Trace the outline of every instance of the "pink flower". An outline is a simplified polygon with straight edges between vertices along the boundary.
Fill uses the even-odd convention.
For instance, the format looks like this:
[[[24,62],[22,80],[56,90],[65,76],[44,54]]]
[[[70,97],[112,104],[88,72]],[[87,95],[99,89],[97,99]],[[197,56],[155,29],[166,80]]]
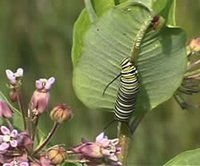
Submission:
[[[7,118],[11,118],[13,113],[12,112],[10,108],[6,102],[0,99],[0,117]]]
[[[0,152],[5,153],[8,148],[11,147],[17,147],[18,143],[17,141],[18,135],[18,131],[14,129],[15,130],[10,131],[6,126],[2,126],[1,125],[0,130],[2,134],[1,136],[0,134]]]
[[[22,68],[18,68],[16,72],[14,74],[11,70],[7,69],[6,71],[6,75],[10,82],[10,84],[15,85],[17,84],[19,77],[20,79],[23,75],[23,69]]]
[[[1,153],[0,156],[0,163],[1,163],[0,165],[5,163],[9,164],[14,160],[20,162],[18,163],[23,162],[29,161],[28,160],[28,155],[26,151],[22,148],[21,149],[18,145],[17,148],[12,148],[12,147],[6,150],[6,153]]]
[[[55,80],[55,78],[54,77],[50,77],[47,81],[47,79],[42,79],[44,78],[37,80],[36,81],[36,89],[41,92],[48,92],[53,84],[54,84]]]
[[[25,130],[23,133],[22,131],[19,135],[18,140],[18,146],[23,147],[21,148],[26,148],[27,150],[31,149],[33,145],[33,141],[31,139],[29,135]]]
[[[89,165],[96,165],[104,163],[117,166],[121,166],[121,164],[118,159],[117,154],[121,152],[121,148],[117,146],[119,142],[119,139],[108,139],[108,137],[103,134],[105,133],[101,133],[96,137],[96,141],[94,142],[86,142],[72,149],[72,151],[78,154],[80,154],[81,159],[85,159],[90,161]]]
[[[29,163],[25,161],[22,161],[14,160],[9,163],[4,163],[3,166],[29,166]]]
[[[56,78],[52,77],[47,80],[48,79],[40,79],[36,81],[36,89],[33,94],[30,102],[32,111],[35,111],[35,115],[40,114],[44,112],[48,105],[49,99],[50,96],[49,91],[51,87],[55,81],[55,79]]]

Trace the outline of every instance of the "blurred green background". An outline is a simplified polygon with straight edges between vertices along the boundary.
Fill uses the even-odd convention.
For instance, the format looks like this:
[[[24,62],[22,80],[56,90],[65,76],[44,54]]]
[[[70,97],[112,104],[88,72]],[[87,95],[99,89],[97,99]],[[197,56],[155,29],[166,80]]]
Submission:
[[[78,144],[83,137],[92,140],[98,133],[102,131],[106,124],[113,118],[112,114],[104,112],[100,112],[89,110],[78,100],[74,93],[72,85],[72,66],[71,59],[72,35],[73,25],[84,5],[82,0],[0,0],[0,88],[5,93],[9,91],[6,87],[5,69],[10,69],[15,70],[21,66],[25,71],[23,88],[24,96],[24,101],[26,108],[34,88],[34,84],[35,80],[42,77],[47,78],[51,76],[56,76],[56,83],[53,87],[51,93],[51,101],[49,110],[55,105],[59,103],[67,103],[73,109],[74,117],[71,121],[63,124],[59,129],[55,137],[54,141],[58,143],[66,143],[67,147]],[[155,110],[149,113],[144,119],[134,135],[129,156],[129,165],[161,165],[175,155],[183,151],[200,147],[200,110],[192,110],[190,111],[182,110],[173,99],[161,105]],[[200,35],[199,27],[200,27],[199,17],[200,13],[200,0],[193,1],[183,0],[177,0],[177,24],[185,29],[189,39],[194,36]],[[51,122],[47,112],[41,121],[46,132],[50,130]],[[108,130],[110,137],[114,136],[113,125]],[[199,103],[198,96],[193,99]]]

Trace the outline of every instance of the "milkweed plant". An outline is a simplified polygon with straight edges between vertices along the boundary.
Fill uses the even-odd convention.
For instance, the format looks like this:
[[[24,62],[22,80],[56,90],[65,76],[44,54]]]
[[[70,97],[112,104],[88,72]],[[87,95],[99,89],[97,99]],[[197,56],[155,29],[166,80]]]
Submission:
[[[119,140],[118,138],[110,139],[102,132],[96,137],[95,141],[85,141],[78,145],[68,148],[64,147],[64,145],[50,145],[51,140],[55,133],[57,128],[61,125],[63,121],[68,121],[73,117],[71,108],[65,104],[57,104],[50,112],[50,117],[54,123],[52,129],[46,136],[42,135],[43,139],[38,142],[38,136],[42,136],[38,127],[38,122],[43,113],[47,111],[47,107],[49,103],[50,91],[55,81],[55,77],[51,77],[47,79],[42,78],[35,81],[35,89],[28,105],[28,110],[24,110],[22,103],[21,89],[23,74],[23,68],[18,68],[16,72],[13,72],[7,68],[6,73],[9,82],[7,87],[10,89],[9,98],[11,102],[18,104],[18,109],[14,108],[3,95],[1,95],[0,104],[0,116],[4,123],[0,127],[0,163],[4,166],[50,166],[59,165],[63,163],[88,163],[88,165],[96,165],[105,161],[107,164],[114,165],[122,165],[116,156],[122,149],[118,146]],[[16,114],[20,114],[23,121],[23,126],[14,126],[12,119]],[[77,154],[77,160],[73,159]],[[74,156],[72,160],[70,156]]]
[[[45,78],[41,78],[35,81],[35,90],[27,104],[27,109],[24,108],[23,94],[21,90],[24,75],[22,68],[18,68],[15,73],[8,68],[5,72],[8,82],[9,94],[7,99],[1,92],[0,99],[0,116],[1,120],[0,131],[0,163],[4,166],[52,166],[61,165],[116,166],[127,165],[127,158],[130,141],[137,127],[141,122],[146,113],[152,110],[165,101],[173,97],[182,109],[200,108],[199,104],[193,105],[185,100],[184,96],[192,95],[200,92],[200,58],[200,38],[196,37],[187,42],[184,31],[175,24],[175,12],[176,0],[130,0],[126,1],[108,0],[85,0],[85,7],[74,25],[72,54],[73,72],[73,85],[77,96],[89,109],[103,111],[110,111],[114,116],[114,121],[118,122],[117,131],[115,138],[108,138],[104,132],[98,133],[95,139],[91,141],[82,140],[80,144],[69,147],[59,144],[53,145],[51,141],[60,125],[65,121],[73,120],[73,108],[63,103],[55,105],[49,112],[53,125],[49,133],[44,134],[39,127],[39,120],[44,113],[49,110],[49,105],[51,89],[56,82],[55,77]],[[166,166],[186,164],[200,163],[200,150],[197,149],[192,151],[183,153],[179,155],[165,164]],[[22,121],[21,126],[15,126],[15,119]],[[191,160],[195,153],[196,158]],[[12,106],[15,102],[17,107]]]

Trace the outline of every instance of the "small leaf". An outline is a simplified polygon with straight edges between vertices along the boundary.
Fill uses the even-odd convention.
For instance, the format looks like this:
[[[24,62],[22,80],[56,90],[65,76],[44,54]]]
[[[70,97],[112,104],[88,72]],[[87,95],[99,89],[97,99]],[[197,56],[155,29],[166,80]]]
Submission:
[[[196,150],[192,150],[186,151],[182,153],[181,153],[173,158],[164,165],[165,166],[187,166],[185,165],[191,166],[195,166],[200,165],[200,149],[194,149]]]

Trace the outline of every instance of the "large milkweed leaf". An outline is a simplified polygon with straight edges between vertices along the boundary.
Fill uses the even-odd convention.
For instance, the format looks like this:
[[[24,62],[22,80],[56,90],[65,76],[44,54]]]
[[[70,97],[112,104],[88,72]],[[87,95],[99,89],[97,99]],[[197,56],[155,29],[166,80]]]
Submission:
[[[119,80],[117,80],[110,85],[103,97],[102,95],[103,91],[107,84],[117,76],[120,72],[120,63],[124,57],[131,57],[131,50],[137,39],[142,27],[147,26],[152,17],[151,13],[144,6],[133,3],[123,3],[107,11],[94,23],[89,27],[87,29],[81,39],[83,42],[78,52],[73,52],[72,55],[75,60],[74,63],[73,84],[77,95],[84,104],[93,109],[113,110],[119,85]],[[158,32],[152,29],[146,34],[141,44],[141,49],[136,64],[138,68],[140,83],[140,91],[137,103],[137,111],[147,110],[155,108],[156,106],[170,98],[181,83],[186,66],[185,35],[183,31],[179,28],[171,28],[163,26]],[[77,31],[83,27],[80,25],[75,27]],[[74,38],[74,43],[76,43],[77,38]]]
[[[183,152],[176,156],[165,164],[163,165],[166,166],[183,166],[181,165],[188,166],[195,166],[200,165],[200,149],[194,149],[196,150],[191,150]]]
[[[86,9],[82,9],[84,10],[82,11],[74,25],[73,36],[72,58],[72,61],[75,66],[81,55],[82,48],[84,43],[84,35],[91,25],[91,21],[89,17],[89,11],[86,11]],[[128,0],[91,0],[91,4],[92,4],[97,16],[98,17],[102,16],[105,12],[113,7],[118,4],[128,1]],[[144,1],[136,0],[129,0],[130,2],[127,3],[133,2],[131,3],[140,3],[147,7],[151,8],[152,6],[152,0],[142,0]]]

